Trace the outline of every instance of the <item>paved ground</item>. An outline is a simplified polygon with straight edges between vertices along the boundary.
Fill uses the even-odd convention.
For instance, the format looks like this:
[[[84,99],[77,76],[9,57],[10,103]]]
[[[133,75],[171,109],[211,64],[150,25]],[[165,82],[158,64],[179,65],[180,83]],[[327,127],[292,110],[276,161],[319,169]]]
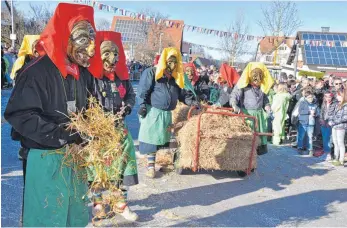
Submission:
[[[347,216],[347,167],[336,168],[322,158],[310,158],[303,156],[298,156],[295,151],[287,147],[270,147],[269,154],[259,157],[258,168],[254,174],[243,179],[239,178],[235,173],[213,172],[194,173],[188,172],[180,176],[174,173],[159,173],[159,177],[154,180],[147,179],[143,174],[145,170],[142,164],[139,165],[140,175],[140,184],[131,188],[129,195],[131,206],[140,216],[140,221],[132,224],[125,222],[120,218],[116,218],[117,226],[306,226],[317,227],[346,226]],[[1,220],[2,226],[17,226],[21,210],[22,190],[22,172],[21,163],[17,158],[18,144],[12,141],[9,136],[10,126],[2,120],[1,169],[2,174],[1,187],[1,206],[2,214]],[[127,119],[131,134],[137,139],[138,123],[135,112]],[[2,114],[10,93],[9,91],[2,91]],[[109,221],[104,221],[103,226],[109,226],[115,225]]]

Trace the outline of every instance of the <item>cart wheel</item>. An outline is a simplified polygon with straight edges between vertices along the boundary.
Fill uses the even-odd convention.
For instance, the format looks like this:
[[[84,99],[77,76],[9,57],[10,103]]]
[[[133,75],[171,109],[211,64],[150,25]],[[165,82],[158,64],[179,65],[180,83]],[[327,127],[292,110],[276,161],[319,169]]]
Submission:
[[[244,177],[248,175],[247,174],[245,171],[237,171],[237,173],[240,177]]]

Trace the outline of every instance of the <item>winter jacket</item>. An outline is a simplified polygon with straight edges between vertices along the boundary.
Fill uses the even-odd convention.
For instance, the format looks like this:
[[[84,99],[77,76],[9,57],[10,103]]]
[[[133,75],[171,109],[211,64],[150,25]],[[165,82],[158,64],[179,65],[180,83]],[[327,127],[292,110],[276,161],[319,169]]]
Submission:
[[[203,101],[207,102],[209,98],[209,88],[204,81],[199,79],[195,84],[193,87],[196,94],[198,98],[198,101]],[[193,92],[188,89],[183,89],[182,92],[182,96],[185,97],[186,102],[188,103],[192,103],[197,100]]]
[[[316,103],[310,103],[305,100],[304,100],[301,102],[300,103],[298,112],[299,114],[298,118],[301,125],[306,126],[311,125],[309,126],[315,125],[315,118],[318,117],[319,117],[319,109]],[[311,121],[311,116],[310,114],[311,110],[315,111],[315,115]]]
[[[191,100],[187,99],[185,95],[176,83],[174,78],[169,79],[164,76],[156,81],[155,79],[156,67],[152,67],[146,69],[142,74],[140,80],[138,90],[138,98],[141,107],[147,104],[152,106],[158,109],[166,111],[171,111],[175,109],[177,104],[178,100],[188,105],[191,105]]]
[[[221,86],[221,87],[219,91],[219,98],[217,103],[221,105],[222,106],[226,107],[230,107],[229,101],[230,99],[231,94],[233,90],[232,88],[228,87],[228,85],[225,85]]]
[[[121,80],[116,76],[114,81],[109,80],[106,76],[101,79],[96,79],[95,84],[95,89],[96,95],[102,106],[104,107],[105,111],[111,111],[115,113],[119,112],[122,106],[123,101],[125,106],[129,106],[132,109],[135,104],[135,99],[136,95],[131,84],[130,80]]]
[[[323,101],[321,108],[320,115],[320,121],[322,121],[326,122],[326,124],[328,123],[329,119],[329,109],[330,107],[333,103],[335,101],[332,101],[332,103],[330,103],[329,107],[326,102]]]
[[[328,116],[329,120],[328,124],[334,128],[347,130],[347,104],[345,104],[340,108],[339,109],[339,104],[337,101],[330,105],[329,110]]]

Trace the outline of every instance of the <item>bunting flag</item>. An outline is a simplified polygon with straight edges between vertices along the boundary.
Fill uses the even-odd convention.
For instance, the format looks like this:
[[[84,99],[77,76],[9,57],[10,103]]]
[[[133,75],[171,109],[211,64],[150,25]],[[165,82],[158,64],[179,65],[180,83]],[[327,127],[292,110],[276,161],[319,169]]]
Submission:
[[[152,23],[165,26],[169,28],[185,29],[186,31],[197,32],[201,34],[212,35],[219,37],[233,37],[235,40],[240,39],[246,39],[247,41],[251,41],[256,40],[257,42],[261,41],[265,37],[261,36],[255,36],[247,34],[243,34],[233,33],[228,32],[219,30],[205,28],[191,25],[183,24],[178,23],[172,20],[163,19],[159,19],[154,17],[147,16],[143,14],[129,11],[109,5],[103,4],[97,1],[93,0],[74,0],[74,2],[89,5],[100,10],[122,15],[123,16],[128,16],[136,20],[145,20]],[[337,41],[315,40],[300,40],[300,45],[322,46],[335,47],[337,42],[339,47],[347,47],[347,41]],[[281,42],[285,43],[287,39],[285,39]],[[270,43],[272,42],[269,38]]]

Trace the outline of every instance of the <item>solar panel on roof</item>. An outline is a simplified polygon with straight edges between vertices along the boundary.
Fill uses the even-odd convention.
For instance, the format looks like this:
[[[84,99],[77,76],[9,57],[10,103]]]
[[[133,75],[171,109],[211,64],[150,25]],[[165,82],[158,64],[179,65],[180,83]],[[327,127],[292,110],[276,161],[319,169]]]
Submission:
[[[305,55],[306,64],[326,65],[343,66],[347,66],[347,34],[336,34],[328,33],[324,34],[324,33],[319,34],[315,33],[302,33],[301,38],[306,41],[303,48]],[[319,40],[322,43],[314,43]],[[311,45],[313,40],[313,43],[316,45]],[[333,43],[330,42],[333,41]]]

